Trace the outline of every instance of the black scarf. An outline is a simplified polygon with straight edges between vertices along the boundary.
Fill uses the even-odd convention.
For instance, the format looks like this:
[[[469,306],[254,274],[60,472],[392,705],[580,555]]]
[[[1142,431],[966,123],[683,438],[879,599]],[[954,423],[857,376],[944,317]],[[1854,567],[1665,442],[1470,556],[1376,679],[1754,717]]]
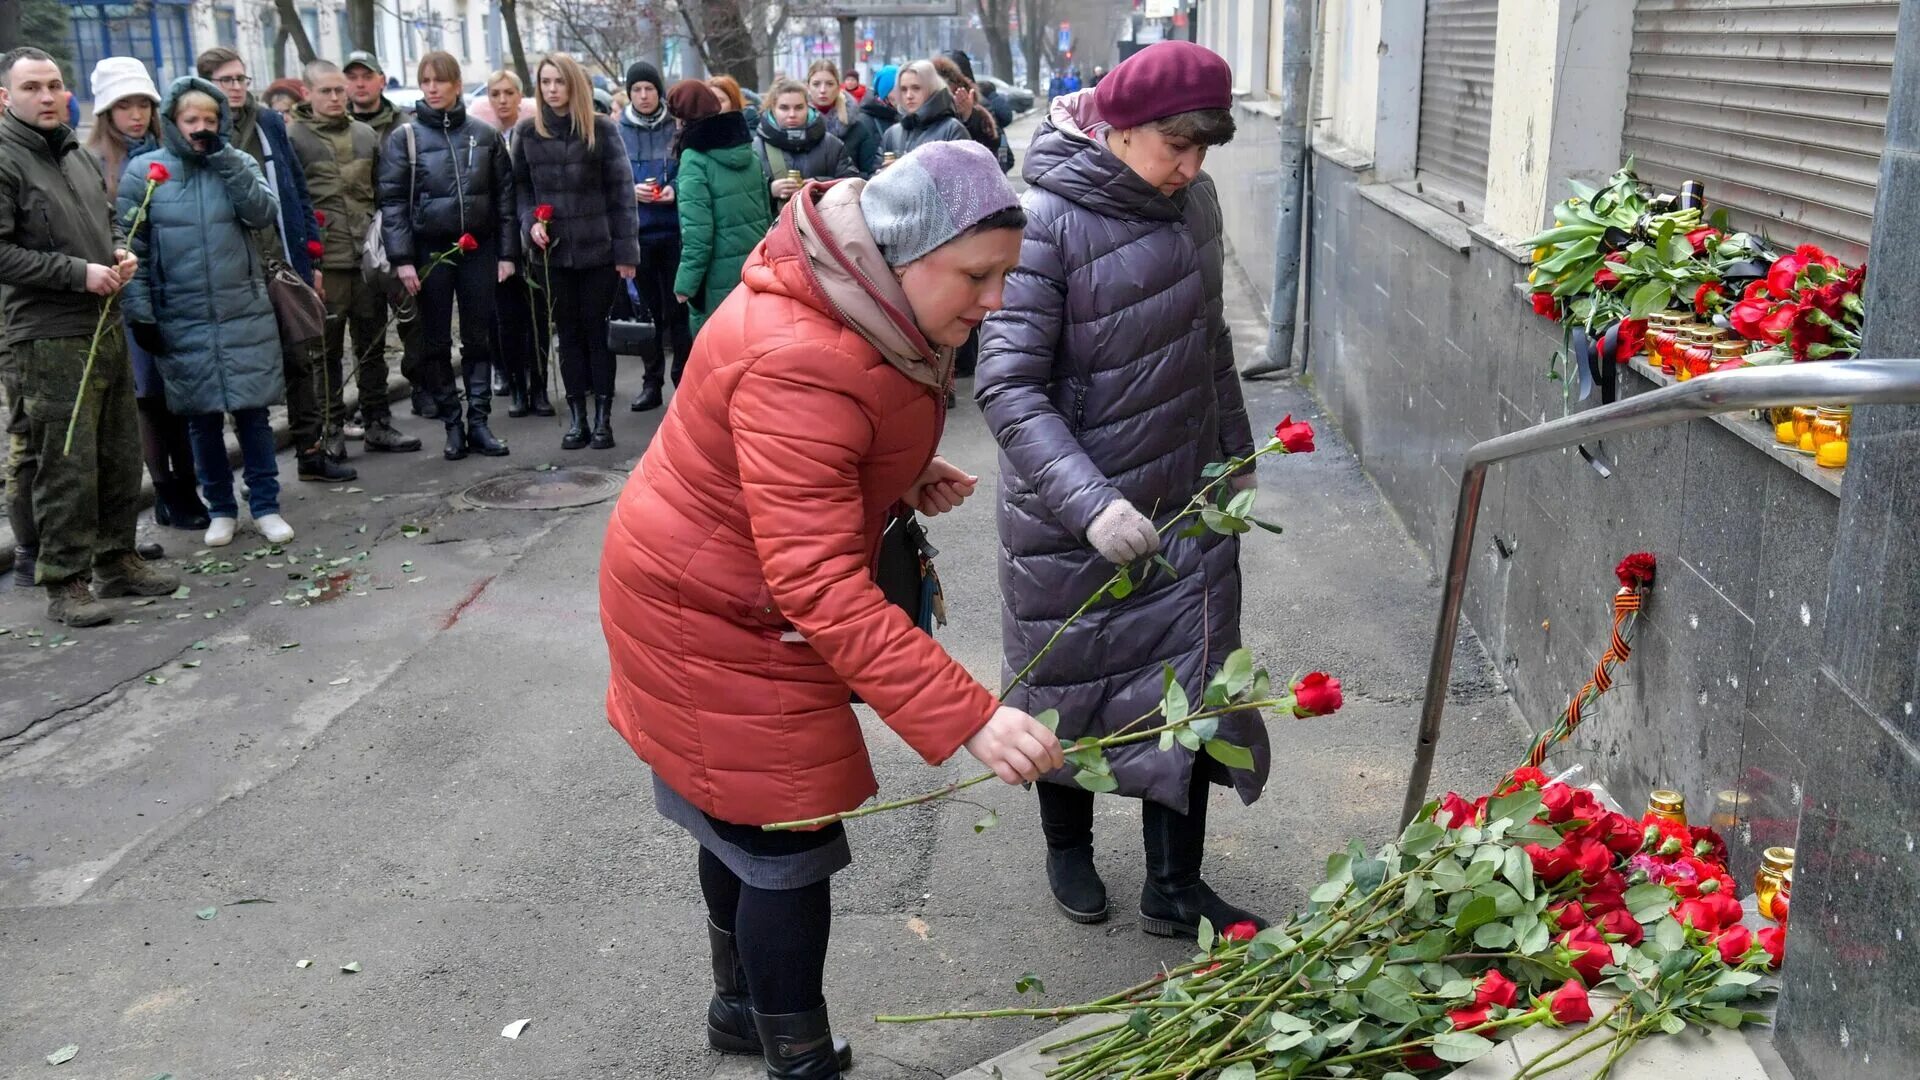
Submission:
[[[751,136],[742,113],[736,110],[713,115],[684,125],[676,136],[673,152],[676,160],[685,149],[706,152],[751,144]]]

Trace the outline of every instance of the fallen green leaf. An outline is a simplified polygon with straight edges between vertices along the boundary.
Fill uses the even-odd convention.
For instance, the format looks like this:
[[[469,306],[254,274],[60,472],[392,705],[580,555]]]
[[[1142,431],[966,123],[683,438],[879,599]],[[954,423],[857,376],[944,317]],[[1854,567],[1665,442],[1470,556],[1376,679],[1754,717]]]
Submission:
[[[1000,822],[996,811],[989,811],[986,816],[979,820],[973,827],[976,834],[981,833],[996,826]]]
[[[200,909],[195,912],[195,917],[200,920],[205,921],[210,921],[217,917],[219,908],[212,906]]]
[[[77,1044],[69,1044],[47,1055],[45,1059],[48,1065],[59,1065],[71,1060],[77,1055],[79,1048]]]
[[[296,968],[303,969],[311,967],[314,962],[310,959],[300,959],[295,963]]]
[[[147,684],[154,685],[164,685],[167,681],[164,677],[154,674],[147,674],[144,680]]]
[[[351,681],[350,677],[343,676],[330,681],[329,686],[335,686],[346,685]]]
[[[411,539],[423,534],[428,531],[426,527],[421,525],[409,523],[401,525],[399,532],[403,537]]]
[[[361,972],[362,968],[358,961],[351,961],[342,965],[340,969],[342,973],[352,974]]]
[[[187,599],[191,594],[191,588],[186,585],[181,585],[171,594],[171,598],[176,599]]]
[[[204,651],[209,647],[207,642],[203,640],[198,640],[193,643],[191,647],[193,650]]]

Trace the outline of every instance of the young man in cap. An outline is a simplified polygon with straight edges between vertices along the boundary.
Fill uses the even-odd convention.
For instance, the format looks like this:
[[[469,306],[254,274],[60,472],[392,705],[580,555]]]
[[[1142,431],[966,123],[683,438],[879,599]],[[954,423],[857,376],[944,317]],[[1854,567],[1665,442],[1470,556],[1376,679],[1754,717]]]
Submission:
[[[411,117],[386,97],[387,78],[376,55],[363,49],[349,53],[342,70],[347,80],[349,112],[353,120],[372,128],[379,146],[384,147],[391,132]],[[437,410],[431,396],[422,389],[423,383],[416,366],[420,350],[420,325],[414,300],[395,282],[389,281],[379,302],[379,313],[384,325],[387,304],[395,305],[395,320],[402,344],[401,372],[413,384],[412,413],[425,418],[437,418]],[[366,417],[363,411],[358,424],[349,424],[348,435],[356,429],[364,431]]]

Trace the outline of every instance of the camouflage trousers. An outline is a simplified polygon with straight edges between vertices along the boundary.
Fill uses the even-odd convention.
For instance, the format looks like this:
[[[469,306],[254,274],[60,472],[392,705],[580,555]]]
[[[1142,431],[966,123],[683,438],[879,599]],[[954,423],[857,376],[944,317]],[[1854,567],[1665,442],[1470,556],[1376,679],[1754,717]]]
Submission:
[[[53,584],[90,574],[93,566],[134,550],[142,462],[131,368],[124,335],[114,326],[103,337],[80,407],[70,452],[64,446],[90,344],[87,338],[57,338],[18,342],[12,345],[7,384],[13,414],[10,418],[9,496],[14,500],[15,528],[24,541],[28,532],[20,526],[29,520],[38,541],[37,583]]]

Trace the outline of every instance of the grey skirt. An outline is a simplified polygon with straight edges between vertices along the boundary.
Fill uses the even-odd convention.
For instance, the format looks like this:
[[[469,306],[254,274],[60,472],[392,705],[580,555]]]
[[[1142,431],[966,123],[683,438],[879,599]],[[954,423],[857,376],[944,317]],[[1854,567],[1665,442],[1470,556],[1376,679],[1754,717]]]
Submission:
[[[713,854],[744,884],[761,890],[778,891],[805,887],[824,880],[851,863],[851,853],[843,824],[836,823],[815,831],[769,832],[759,828],[722,821],[703,812],[655,774],[652,781],[656,808],[662,817],[682,827],[704,848]]]

